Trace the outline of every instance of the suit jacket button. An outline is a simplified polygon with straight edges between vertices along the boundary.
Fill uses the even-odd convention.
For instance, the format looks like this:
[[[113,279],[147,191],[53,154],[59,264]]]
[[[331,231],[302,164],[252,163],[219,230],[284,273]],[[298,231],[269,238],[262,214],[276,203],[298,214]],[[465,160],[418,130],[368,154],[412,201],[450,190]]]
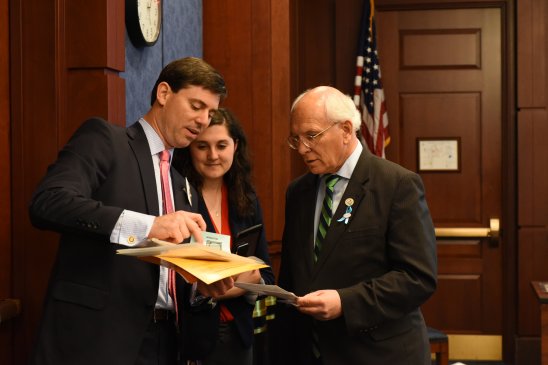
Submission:
[[[127,238],[128,243],[132,244],[134,243],[136,239],[134,238],[136,237],[132,235]]]

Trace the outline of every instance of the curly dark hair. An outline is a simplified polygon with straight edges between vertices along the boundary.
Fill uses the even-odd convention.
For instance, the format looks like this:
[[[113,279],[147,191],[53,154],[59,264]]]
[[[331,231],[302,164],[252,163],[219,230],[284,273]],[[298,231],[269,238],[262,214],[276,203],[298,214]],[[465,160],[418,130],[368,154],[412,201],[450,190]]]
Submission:
[[[209,127],[216,125],[222,125],[226,126],[229,135],[237,145],[234,156],[232,165],[226,173],[223,178],[228,190],[229,196],[229,205],[236,207],[236,211],[240,217],[247,217],[255,215],[254,202],[255,190],[251,178],[251,162],[249,157],[247,140],[241,124],[233,113],[229,110],[225,108],[219,108],[212,118]],[[201,193],[203,185],[203,178],[197,171],[193,165],[190,153],[190,148],[183,148],[181,149],[176,149],[172,164],[183,176],[186,176],[190,183]]]

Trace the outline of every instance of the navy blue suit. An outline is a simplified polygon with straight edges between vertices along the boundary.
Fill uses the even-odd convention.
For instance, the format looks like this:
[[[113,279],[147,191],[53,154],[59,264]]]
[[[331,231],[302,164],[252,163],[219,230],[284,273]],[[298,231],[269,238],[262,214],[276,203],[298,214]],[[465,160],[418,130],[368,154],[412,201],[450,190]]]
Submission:
[[[29,209],[32,223],[38,228],[56,231],[61,234],[57,255],[51,275],[32,364],[134,364],[146,330],[152,318],[159,286],[159,267],[134,258],[115,254],[117,250],[126,246],[110,243],[111,232],[124,209],[159,216],[159,205],[153,164],[147,138],[140,124],[136,123],[127,128],[116,126],[97,117],[84,122],[60,152],[57,161],[52,164],[34,194]],[[178,276],[177,284],[178,302],[182,320],[179,324],[181,334],[189,335],[193,331],[186,326],[192,318],[184,313],[189,310],[189,286]],[[176,210],[192,210],[187,194],[185,180],[176,170],[171,170],[174,202]],[[192,207],[197,208],[197,194],[194,190]],[[205,337],[216,336],[210,333],[204,333]]]

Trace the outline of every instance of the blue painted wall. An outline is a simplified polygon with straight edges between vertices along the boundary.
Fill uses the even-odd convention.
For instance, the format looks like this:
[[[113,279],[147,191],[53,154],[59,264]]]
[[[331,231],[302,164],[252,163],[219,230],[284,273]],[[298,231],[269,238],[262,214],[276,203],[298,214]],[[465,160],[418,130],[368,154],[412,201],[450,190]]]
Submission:
[[[126,123],[130,125],[140,118],[150,108],[150,93],[159,73],[164,66],[175,59],[188,56],[202,57],[202,0],[162,0],[163,18],[163,24],[160,36],[156,44],[151,47],[135,48],[131,42],[126,31],[125,44],[125,72],[120,75],[126,81]]]

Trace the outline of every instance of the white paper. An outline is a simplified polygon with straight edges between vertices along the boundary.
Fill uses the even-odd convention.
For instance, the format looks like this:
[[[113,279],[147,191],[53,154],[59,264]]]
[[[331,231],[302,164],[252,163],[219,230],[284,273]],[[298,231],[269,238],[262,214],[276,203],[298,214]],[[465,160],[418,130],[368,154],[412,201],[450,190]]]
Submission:
[[[286,290],[276,285],[255,284],[251,283],[235,282],[234,284],[235,286],[248,291],[263,295],[271,295],[281,299],[291,304],[295,304],[298,297],[293,293]]]
[[[144,247],[129,248],[123,249],[118,249],[116,253],[131,256],[153,256],[161,254],[172,250],[176,250],[179,246],[175,244],[170,245],[163,245]]]
[[[230,241],[231,237],[228,235],[221,234],[204,231],[202,231],[202,235],[204,242],[205,246],[221,250],[225,252],[231,252],[230,247]],[[196,243],[193,236],[191,238],[191,243]]]
[[[238,259],[237,255],[232,254],[208,247],[200,243],[174,244],[170,244],[167,242],[158,240],[153,238],[152,242],[160,245],[148,247],[120,249],[116,252],[123,255],[140,257],[145,256],[155,256],[178,257],[193,259],[226,261]]]

